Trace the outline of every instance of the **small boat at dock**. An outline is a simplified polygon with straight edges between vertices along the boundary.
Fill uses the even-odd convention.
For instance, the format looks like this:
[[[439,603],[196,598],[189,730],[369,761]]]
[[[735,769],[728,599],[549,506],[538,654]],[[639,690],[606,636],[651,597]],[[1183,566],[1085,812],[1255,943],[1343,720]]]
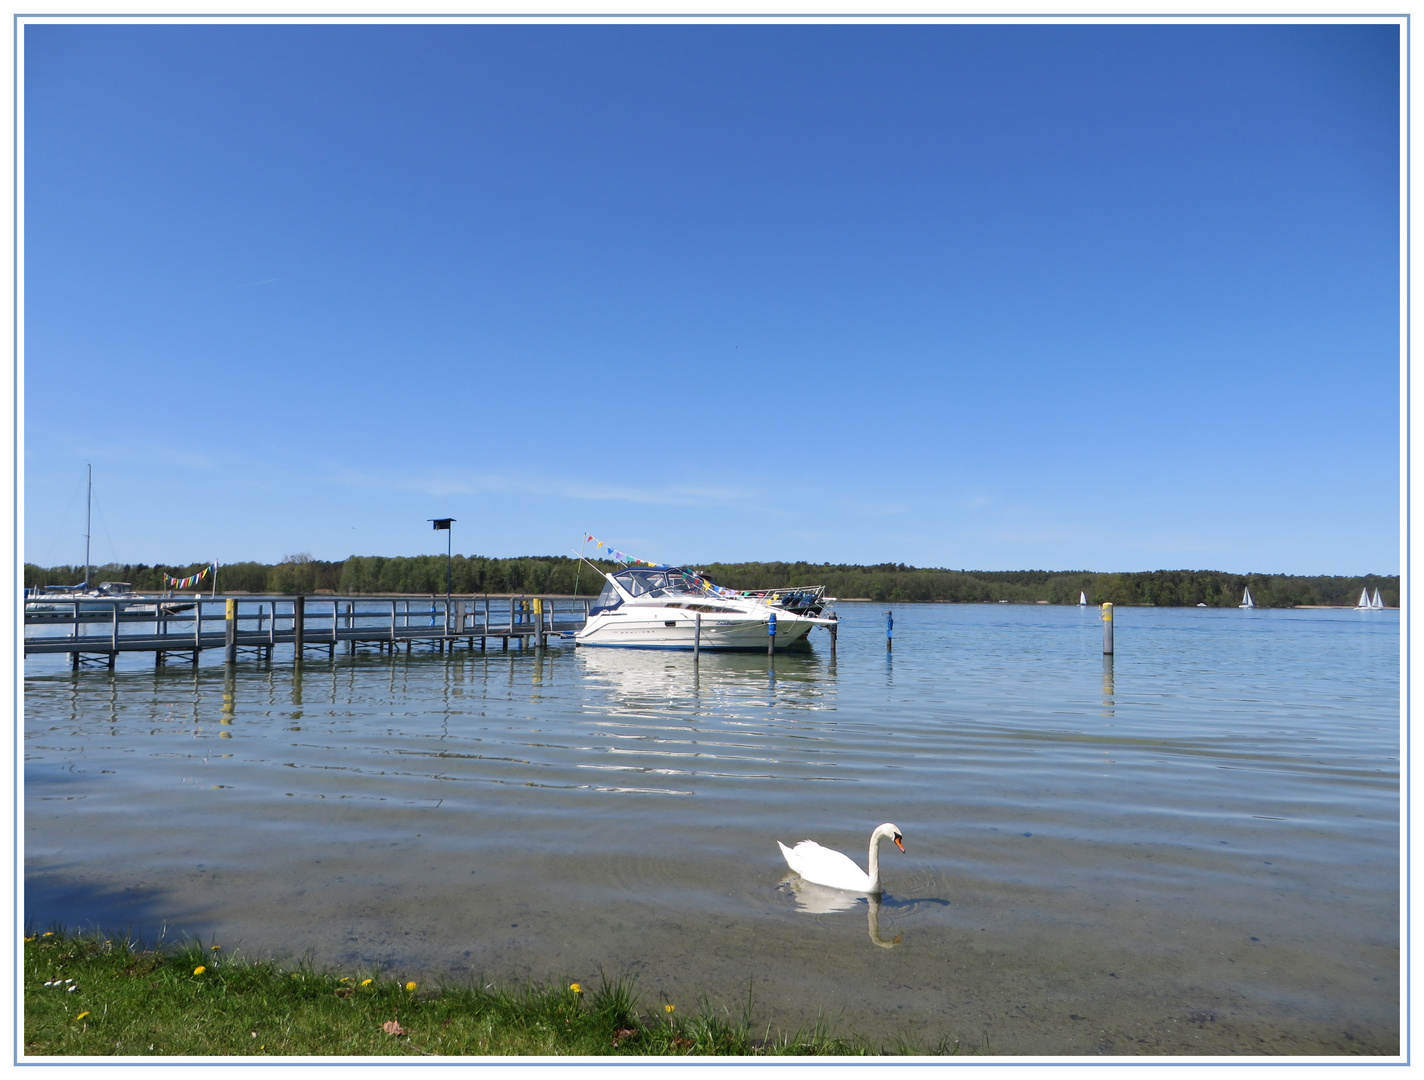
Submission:
[[[109,616],[117,609],[125,615],[156,615],[161,611],[165,615],[171,615],[192,609],[193,604],[133,593],[130,583],[102,582],[90,589],[85,582],[74,586],[44,586],[25,591],[25,615],[32,616],[74,617],[77,609],[79,615]]]
[[[161,598],[135,595],[129,583],[102,582],[97,586],[90,586],[90,544],[92,532],[92,465],[87,467],[85,554],[84,580],[73,586],[41,586],[25,589],[25,616],[74,617],[78,615],[95,615],[110,616],[117,610],[125,614],[171,614],[191,609],[192,604],[166,602]]]

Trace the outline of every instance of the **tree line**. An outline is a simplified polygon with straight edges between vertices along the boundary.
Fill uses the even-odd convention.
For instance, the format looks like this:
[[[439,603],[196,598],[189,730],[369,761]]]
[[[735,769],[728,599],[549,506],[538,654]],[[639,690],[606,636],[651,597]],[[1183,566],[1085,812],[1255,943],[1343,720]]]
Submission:
[[[702,563],[697,569],[725,588],[759,590],[786,586],[825,585],[829,596],[885,602],[1030,603],[1075,604],[1083,593],[1090,604],[1237,607],[1247,587],[1259,607],[1354,606],[1362,589],[1379,590],[1386,606],[1399,606],[1400,582],[1398,575],[1311,576],[1176,570],[1116,573],[1077,571],[974,571],[915,567],[897,563],[870,566],[801,562]],[[289,595],[325,592],[347,595],[394,594],[444,595],[447,584],[447,558],[441,554],[400,557],[352,556],[342,561],[325,561],[296,553],[273,565],[247,561],[218,567],[217,591]],[[568,556],[530,556],[511,558],[456,555],[449,562],[449,587],[454,594],[597,595],[604,581],[587,564]],[[141,592],[161,592],[164,573],[181,579],[201,571],[206,563],[178,565],[110,564],[91,569],[90,582],[125,581]],[[43,568],[26,563],[25,587],[78,583],[83,579],[83,567],[63,566]],[[599,571],[613,572],[618,564],[597,560]]]

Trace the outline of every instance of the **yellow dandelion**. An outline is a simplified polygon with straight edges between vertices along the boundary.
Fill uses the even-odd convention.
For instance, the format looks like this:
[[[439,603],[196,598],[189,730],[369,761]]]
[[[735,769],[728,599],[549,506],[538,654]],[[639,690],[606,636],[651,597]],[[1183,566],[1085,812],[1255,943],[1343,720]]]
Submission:
[[[350,977],[341,977],[338,981],[342,983],[350,981]]]
[[[81,1020],[91,1015],[90,1011],[86,1011],[79,1013],[75,1020]]]
[[[211,951],[219,951],[221,948],[221,946],[215,944],[210,947]]]
[[[675,1007],[673,1004],[669,1003],[664,1005],[664,1009],[665,1013],[670,1013],[674,1011]]]
[[[45,937],[53,936],[54,932],[50,931],[49,932],[45,932],[40,936]]]
[[[30,942],[35,940],[34,936],[29,936],[22,939],[26,942]]]
[[[360,984],[362,987],[369,985],[374,981],[370,978],[366,978],[361,981]]]
[[[583,993],[583,989],[579,983],[576,982],[571,984],[569,988],[573,993],[578,994]]]
[[[206,971],[206,967],[204,965],[200,965],[195,968],[193,974],[197,975],[201,975]]]
[[[414,981],[410,981],[405,984],[405,989],[408,991],[413,991],[417,989],[417,983]]]

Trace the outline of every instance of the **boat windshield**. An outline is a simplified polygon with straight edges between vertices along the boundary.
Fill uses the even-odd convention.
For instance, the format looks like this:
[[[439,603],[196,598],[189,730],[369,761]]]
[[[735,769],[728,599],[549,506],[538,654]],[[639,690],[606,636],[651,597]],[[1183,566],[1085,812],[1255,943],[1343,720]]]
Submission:
[[[676,568],[666,569],[626,569],[616,574],[615,578],[622,587],[634,597],[647,596],[676,596],[701,595],[702,591],[691,579],[692,575]]]
[[[617,592],[612,583],[605,580],[605,583],[597,599],[589,609],[590,616],[618,608],[623,603],[621,595]]]
[[[690,571],[675,566],[654,569],[626,568],[613,575],[619,586],[634,598],[648,597],[705,596],[711,593],[724,596],[730,594]],[[597,600],[589,609],[589,615],[618,608],[623,601],[613,583],[606,582]]]

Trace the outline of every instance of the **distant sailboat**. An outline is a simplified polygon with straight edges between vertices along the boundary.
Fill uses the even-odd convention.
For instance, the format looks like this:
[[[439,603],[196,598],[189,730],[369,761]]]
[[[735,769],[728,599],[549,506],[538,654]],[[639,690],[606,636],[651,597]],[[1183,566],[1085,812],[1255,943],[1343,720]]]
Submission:
[[[1367,610],[1371,608],[1371,600],[1368,588],[1363,588],[1356,610]]]
[[[1253,608],[1256,606],[1247,587],[1244,592],[1243,602],[1238,606],[1241,608]]]
[[[1381,610],[1385,608],[1381,595],[1377,587],[1370,605],[1371,608],[1377,610]]]
[[[1080,592],[1080,599],[1077,606],[1086,606],[1087,604],[1085,592]]]

